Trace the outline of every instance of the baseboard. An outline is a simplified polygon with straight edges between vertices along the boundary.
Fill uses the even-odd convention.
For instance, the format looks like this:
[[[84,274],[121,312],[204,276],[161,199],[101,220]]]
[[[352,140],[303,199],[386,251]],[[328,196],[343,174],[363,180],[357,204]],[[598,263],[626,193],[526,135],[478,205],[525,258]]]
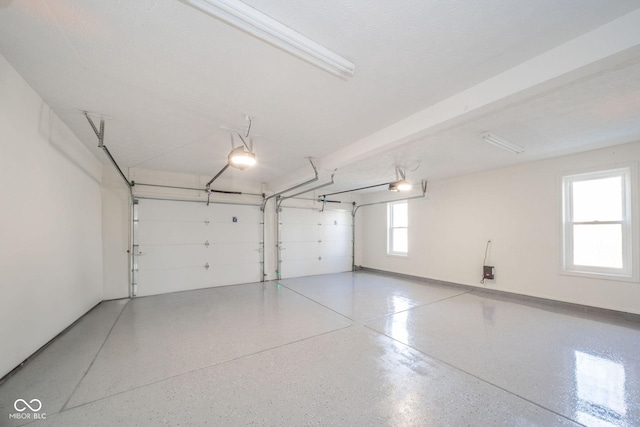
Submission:
[[[604,308],[591,306],[539,297],[532,296],[496,289],[489,289],[439,280],[371,268],[363,266],[358,266],[357,270],[362,271],[391,276],[404,278],[453,287],[467,290],[477,295],[490,297],[511,302],[516,302],[543,309],[550,310],[554,309],[559,310],[569,310],[578,315],[582,314],[592,316],[596,316],[606,319],[612,319],[629,321],[634,323],[636,327],[640,328],[640,314],[626,312]]]

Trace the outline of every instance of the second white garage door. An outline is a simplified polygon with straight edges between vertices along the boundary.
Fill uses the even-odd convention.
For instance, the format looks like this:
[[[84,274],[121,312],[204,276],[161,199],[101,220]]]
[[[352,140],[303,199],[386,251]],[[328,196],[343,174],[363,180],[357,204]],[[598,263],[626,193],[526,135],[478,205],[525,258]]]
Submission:
[[[289,208],[283,207],[280,216],[281,268],[280,277],[285,278],[350,271],[352,267],[352,219],[350,211],[338,210],[326,210],[320,213],[316,210]]]

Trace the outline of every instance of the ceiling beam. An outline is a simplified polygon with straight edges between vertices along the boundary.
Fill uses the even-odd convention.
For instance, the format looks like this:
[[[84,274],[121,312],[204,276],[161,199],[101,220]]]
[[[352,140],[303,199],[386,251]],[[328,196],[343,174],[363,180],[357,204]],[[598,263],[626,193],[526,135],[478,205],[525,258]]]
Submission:
[[[623,16],[518,65],[476,85],[422,110],[341,149],[319,159],[319,168],[324,171],[331,171],[437,132],[445,128],[449,128],[505,107],[557,89],[567,84],[614,67],[636,57],[640,51],[640,8],[633,12]],[[274,190],[300,178],[307,171],[301,169],[283,176],[269,184],[269,189]]]

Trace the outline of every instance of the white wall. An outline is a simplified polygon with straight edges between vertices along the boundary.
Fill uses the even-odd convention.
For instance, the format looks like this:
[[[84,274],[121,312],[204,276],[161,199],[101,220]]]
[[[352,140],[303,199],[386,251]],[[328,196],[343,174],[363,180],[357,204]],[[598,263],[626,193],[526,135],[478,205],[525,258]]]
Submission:
[[[0,180],[1,184],[0,240],[0,377],[7,373],[91,308],[102,300],[102,214],[100,181],[103,166],[70,131],[2,56],[0,56]]]
[[[426,200],[409,201],[409,257],[405,259],[386,255],[386,205],[363,207],[358,212],[356,222],[356,263],[366,267],[481,287],[482,265],[487,240],[492,239],[491,257],[487,263],[496,267],[496,281],[486,281],[484,286],[510,292],[635,313],[640,313],[640,284],[611,280],[575,277],[560,274],[561,228],[560,176],[565,172],[640,161],[640,142],[614,147],[435,182],[430,182]],[[377,194],[367,200],[385,198],[389,194]]]
[[[129,297],[129,237],[131,224],[130,213],[130,194],[127,186],[117,171],[111,164],[104,165],[102,183],[102,205],[103,258],[104,267],[103,284],[103,299],[108,300]]]

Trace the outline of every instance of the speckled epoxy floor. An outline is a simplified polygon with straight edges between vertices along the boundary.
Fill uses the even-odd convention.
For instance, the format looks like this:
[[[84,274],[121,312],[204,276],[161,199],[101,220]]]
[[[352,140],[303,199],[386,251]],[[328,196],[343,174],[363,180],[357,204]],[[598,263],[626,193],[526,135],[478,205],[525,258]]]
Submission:
[[[640,426],[640,324],[501,298],[489,297],[480,292],[364,272],[356,272],[209,289],[102,303],[0,386],[0,426],[28,423],[8,418],[16,398],[39,398],[46,418],[30,424],[47,426],[132,425],[475,425],[480,426],[555,425]]]

